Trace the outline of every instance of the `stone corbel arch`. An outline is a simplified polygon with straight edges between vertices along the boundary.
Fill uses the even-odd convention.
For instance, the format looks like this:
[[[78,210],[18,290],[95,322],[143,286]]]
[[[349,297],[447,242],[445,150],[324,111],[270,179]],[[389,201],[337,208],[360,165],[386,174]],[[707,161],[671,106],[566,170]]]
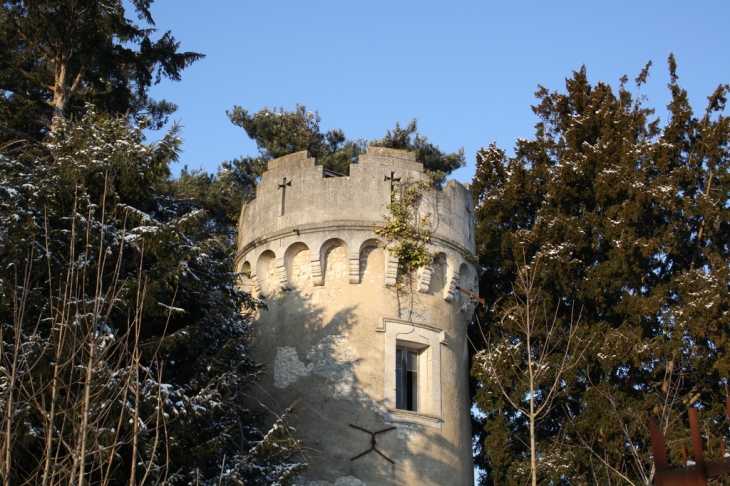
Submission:
[[[387,247],[384,249],[385,257],[386,268],[385,281],[385,285],[391,287],[396,285],[397,281],[398,266],[399,260],[396,256],[391,254]]]
[[[458,272],[452,265],[448,265],[448,273],[444,283],[444,300],[448,302],[452,302],[457,292],[456,287],[459,280],[459,276]]]
[[[239,268],[238,272],[240,275],[239,280],[240,289],[246,292],[253,293],[256,287],[255,283],[255,279],[250,262],[247,260],[242,262]]]
[[[309,268],[304,269],[304,274],[309,276],[307,280],[311,280],[311,252],[308,246],[302,242],[296,242],[288,246],[284,254],[283,263],[287,289],[292,290],[303,287],[307,282],[301,282],[296,280],[294,273],[297,269],[295,266],[295,259],[302,251],[306,252],[309,256],[307,263]]]
[[[308,240],[308,246],[310,250],[311,282],[315,286],[323,286],[324,284],[323,274],[324,274],[322,265],[321,256],[322,255],[321,248],[324,243],[319,234],[314,234],[312,238]]]
[[[340,238],[330,238],[321,245],[319,252],[319,263],[320,273],[319,278],[322,283],[319,285],[324,285],[326,281],[327,255],[329,251],[336,247],[340,247],[344,248],[345,254],[348,255],[348,283],[351,278],[351,259],[348,250],[348,246],[346,242]],[[314,276],[314,269],[313,271],[313,278]]]
[[[448,302],[453,301],[458,283],[459,276],[458,269],[456,269],[453,260],[443,251],[435,253],[433,267],[440,266],[437,268],[432,268],[432,273],[438,272],[441,276],[441,282],[438,282],[443,286],[439,289],[434,287],[434,283],[429,276],[429,286],[426,291],[436,292],[440,291],[444,300]]]
[[[369,238],[359,244],[359,249],[357,254],[357,258],[355,262],[356,266],[356,280],[355,282],[351,279],[351,283],[357,283],[362,283],[361,276],[365,268],[362,263],[365,258],[365,252],[372,248],[376,248],[384,250],[385,246],[384,242],[377,238]],[[387,260],[385,252],[383,251],[384,265],[381,269],[385,275],[387,272]],[[353,268],[351,266],[351,276],[352,277]],[[352,254],[351,256],[351,264],[352,266]]]
[[[276,254],[271,250],[265,250],[258,256],[256,266],[256,273],[257,277],[255,280],[257,284],[257,292],[263,297],[268,297],[273,296],[280,282],[278,272],[272,275],[272,270],[276,270]]]
[[[471,278],[471,271],[468,264],[464,262],[462,262],[459,267],[458,276],[459,274],[458,282],[458,286],[472,292],[474,291],[471,287],[472,283]]]
[[[418,268],[417,272],[418,284],[419,284],[418,291],[421,293],[427,293],[430,287],[431,277],[434,271],[432,266]]]
[[[291,290],[287,277],[285,262],[284,256],[277,256],[275,263],[277,273],[280,284],[281,290],[286,291]]]
[[[349,252],[349,284],[360,284],[360,252]]]
[[[459,271],[458,286],[463,289],[475,294],[479,292],[473,287],[474,281],[473,275],[476,274],[471,265],[467,264],[466,262],[462,262],[459,267]],[[461,292],[458,292],[461,302],[466,303],[464,308],[468,319],[471,320],[475,309],[475,306],[472,300],[468,295]]]

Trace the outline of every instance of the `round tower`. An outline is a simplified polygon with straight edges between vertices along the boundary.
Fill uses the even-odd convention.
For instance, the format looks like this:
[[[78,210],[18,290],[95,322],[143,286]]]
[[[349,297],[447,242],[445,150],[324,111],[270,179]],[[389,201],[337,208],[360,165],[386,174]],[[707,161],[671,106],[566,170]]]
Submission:
[[[260,311],[252,356],[267,369],[253,396],[275,414],[298,401],[297,416],[292,423],[304,445],[309,465],[298,485],[473,485],[466,326],[473,310],[467,294],[456,287],[477,293],[472,199],[468,187],[451,180],[441,190],[426,188],[418,212],[429,215],[431,234],[428,250],[434,254],[433,264],[412,273],[407,285],[400,284],[397,259],[387,251],[386,243],[374,230],[383,227],[392,197],[397,197],[399,185],[428,179],[413,153],[371,146],[350,169],[350,176],[341,176],[319,166],[303,151],[271,161],[256,190],[256,197],[243,206],[239,224],[237,270],[246,274],[243,286],[267,303],[268,310]]]

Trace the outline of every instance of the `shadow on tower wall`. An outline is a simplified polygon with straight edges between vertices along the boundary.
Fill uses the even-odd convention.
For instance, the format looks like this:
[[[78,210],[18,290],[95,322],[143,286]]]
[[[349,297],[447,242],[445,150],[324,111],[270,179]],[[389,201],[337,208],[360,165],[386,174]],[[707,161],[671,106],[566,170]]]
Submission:
[[[257,336],[252,346],[253,358],[264,365],[265,373],[260,382],[254,385],[248,398],[262,408],[280,416],[292,403],[297,403],[297,416],[290,422],[297,429],[297,438],[303,439],[303,456],[310,467],[304,476],[310,480],[324,480],[334,483],[339,476],[354,476],[369,485],[414,484],[428,485],[459,484],[452,475],[461,470],[459,462],[464,453],[458,449],[465,440],[446,441],[440,430],[421,425],[405,424],[392,421],[383,405],[383,390],[384,360],[383,334],[374,332],[377,323],[364,316],[360,305],[337,305],[337,288],[327,285],[308,289],[278,291],[266,299],[268,310],[262,311],[257,321]],[[374,432],[396,426],[393,430],[376,435],[376,448],[391,460],[393,464],[372,450],[358,459],[351,460],[371,447],[371,436],[351,424]],[[443,423],[443,427],[461,428],[456,424]],[[444,402],[449,400],[449,396],[442,396]]]

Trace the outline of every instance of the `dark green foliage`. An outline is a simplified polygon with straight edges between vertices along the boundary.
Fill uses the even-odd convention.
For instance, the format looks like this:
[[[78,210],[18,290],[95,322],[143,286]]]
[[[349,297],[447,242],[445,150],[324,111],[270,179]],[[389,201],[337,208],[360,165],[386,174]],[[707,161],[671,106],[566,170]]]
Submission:
[[[546,304],[558,307],[557,319],[567,325],[572,314],[582,310],[581,333],[589,346],[580,364],[564,382],[559,403],[540,424],[539,433],[546,448],[569,453],[571,470],[552,482],[569,484],[650,483],[651,465],[647,418],[660,417],[669,440],[689,437],[685,410],[698,405],[708,439],[709,458],[718,455],[718,437],[727,433],[723,409],[728,377],[730,254],[730,121],[723,115],[729,86],[719,85],[701,116],[694,116],[685,91],[677,84],[676,65],[670,56],[670,115],[665,127],[627,90],[625,77],[616,91],[604,83],[589,85],[585,67],[566,80],[565,94],[541,89],[536,93],[539,103],[532,109],[539,118],[534,139],[517,141],[514,158],[493,145],[477,153],[477,170],[472,186],[476,203],[478,255],[482,266],[481,293],[490,304],[480,318],[488,340],[508,334],[510,323],[500,321],[524,254],[528,263],[541,259],[539,280]],[[501,484],[513,463],[525,460],[524,423],[484,385],[477,391],[477,404],[485,414],[483,444],[488,477],[483,484]],[[670,447],[670,459],[678,466],[679,442]],[[649,65],[636,79],[637,91],[647,77]],[[477,363],[473,374],[481,377]]]
[[[233,111],[227,113],[232,123],[243,128],[251,139],[255,140],[261,154],[260,159],[252,159],[252,166],[262,166],[270,160],[299,151],[306,150],[317,159],[319,164],[341,174],[349,174],[349,164],[356,161],[359,154],[364,151],[364,144],[359,141],[348,141],[340,128],[321,133],[319,126],[321,119],[317,112],[308,112],[304,105],[297,105],[295,111],[287,111],[282,108],[271,110],[267,108],[252,114],[238,106],[234,107]]]
[[[247,199],[254,197],[255,193],[254,188],[257,180],[266,168],[266,163],[259,158],[246,157],[222,163],[216,174],[209,174],[201,170],[188,170],[187,166],[182,170],[180,176],[175,179],[169,179],[166,183],[166,187],[193,206],[205,210],[211,217],[212,224],[211,231],[232,236],[235,235],[242,204]]]
[[[181,71],[203,55],[178,52],[179,45],[168,31],[155,40],[149,0],[132,0],[143,28],[126,19],[122,1],[48,0],[34,2],[7,0],[0,7],[0,458],[0,474],[5,484],[284,484],[303,467],[297,442],[282,415],[267,434],[258,430],[261,419],[243,405],[245,389],[262,371],[248,356],[248,344],[253,331],[251,313],[262,304],[237,288],[233,271],[235,226],[242,199],[251,193],[256,166],[247,159],[226,163],[216,176],[185,171],[179,179],[170,179],[169,164],[176,161],[180,143],[176,126],[156,144],[145,145],[142,129],[159,129],[176,106],[147,97],[148,88],[166,78],[179,81]]]
[[[130,114],[137,119],[148,118],[151,128],[159,128],[176,108],[171,102],[151,100],[147,94],[148,88],[166,78],[179,81],[181,71],[203,55],[192,52],[178,52],[179,44],[168,31],[153,41],[156,30],[149,10],[152,0],[133,0],[138,18],[147,25],[139,26],[126,18],[122,0],[44,0],[40,1],[4,0],[0,7],[0,125],[28,135],[10,134],[9,130],[3,130],[0,146],[16,140],[39,140],[55,126],[53,118],[79,116],[84,113],[87,103],[93,103],[100,110],[116,115]]]
[[[191,175],[178,181],[169,181],[168,164],[175,159],[180,141],[173,130],[155,145],[146,145],[140,128],[129,129],[129,119],[98,115],[90,107],[77,125],[62,120],[46,142],[47,151],[26,151],[13,158],[0,156],[0,375],[0,403],[2,438],[3,473],[10,484],[79,484],[79,475],[87,483],[127,484],[158,481],[173,484],[271,484],[295,474],[301,468],[296,441],[282,416],[275,430],[264,436],[257,427],[258,420],[243,404],[245,389],[261,371],[248,357],[248,343],[252,333],[250,311],[259,305],[248,293],[237,290],[232,269],[235,250],[226,194],[216,197],[218,180]],[[38,163],[38,156],[47,161],[49,151],[53,164]],[[219,478],[224,462],[226,477]]]
[[[397,121],[392,133],[389,129],[382,139],[373,141],[371,145],[416,152],[416,160],[424,165],[425,172],[429,174],[437,185],[441,185],[445,180],[446,176],[455,170],[465,165],[464,151],[462,147],[457,153],[446,154],[436,146],[429,142],[426,136],[421,136],[417,130],[417,122],[414,118],[405,129],[401,128]]]
[[[357,161],[360,154],[364,153],[368,144],[366,140],[348,140],[341,129],[335,129],[322,133],[319,127],[321,118],[317,112],[308,112],[305,106],[297,105],[295,111],[287,111],[282,108],[271,110],[265,108],[253,114],[236,105],[228,115],[232,123],[243,128],[251,139],[255,140],[261,156],[257,158],[245,158],[248,177],[258,177],[268,161],[289,154],[304,150],[317,159],[319,165],[343,175],[349,174],[349,165]],[[403,130],[397,122],[392,132],[388,130],[384,139],[373,141],[371,145],[416,152],[416,160],[424,164],[425,171],[430,174],[436,185],[442,184],[448,174],[465,165],[463,147],[458,153],[444,154],[439,148],[428,141],[427,137],[418,135],[415,119]]]
[[[252,197],[254,184],[252,180],[241,179],[240,175],[249,173],[250,168],[245,166],[243,170],[232,169],[237,160],[232,163],[224,163],[215,175],[198,170],[189,171],[186,166],[178,178],[168,181],[169,190],[174,191],[180,198],[188,201],[192,206],[204,209],[211,217],[211,222],[216,225],[209,230],[213,232],[234,235],[243,200]]]

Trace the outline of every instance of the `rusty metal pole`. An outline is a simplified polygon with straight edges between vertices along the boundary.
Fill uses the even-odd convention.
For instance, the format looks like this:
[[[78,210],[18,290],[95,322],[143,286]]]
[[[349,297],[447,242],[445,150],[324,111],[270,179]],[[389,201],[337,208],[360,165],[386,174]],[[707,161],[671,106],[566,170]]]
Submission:
[[[681,450],[684,463],[682,467],[670,469],[667,454],[665,439],[659,427],[659,420],[651,417],[649,423],[652,442],[652,449],[655,465],[655,486],[707,486],[708,478],[712,478],[730,475],[730,457],[725,457],[725,442],[721,438],[722,458],[706,461],[704,457],[701,432],[697,409],[689,408],[688,413],[690,424],[694,460],[694,464],[687,464],[687,451],[683,443]],[[730,420],[730,397],[726,401],[727,415]]]
[[[667,455],[665,439],[662,433],[659,424],[659,419],[652,417],[650,419],[650,429],[652,445],[652,450],[654,458],[656,472],[661,472],[669,470],[669,465]]]
[[[702,486],[707,486],[707,476],[702,445],[702,438],[700,429],[697,408],[692,407],[688,410],[689,416],[691,433],[694,459],[696,464],[698,484]]]

